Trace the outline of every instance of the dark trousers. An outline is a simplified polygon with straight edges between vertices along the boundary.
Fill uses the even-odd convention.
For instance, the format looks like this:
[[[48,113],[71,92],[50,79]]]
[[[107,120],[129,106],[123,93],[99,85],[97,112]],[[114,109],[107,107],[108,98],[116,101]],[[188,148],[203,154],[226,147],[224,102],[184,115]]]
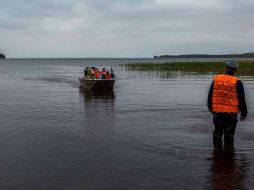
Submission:
[[[220,143],[222,140],[223,133],[224,135],[224,143],[228,144],[232,144],[234,141],[234,136],[235,130],[237,123],[237,114],[221,113],[214,113],[213,116],[213,120],[215,128],[214,127],[213,138],[214,143]]]

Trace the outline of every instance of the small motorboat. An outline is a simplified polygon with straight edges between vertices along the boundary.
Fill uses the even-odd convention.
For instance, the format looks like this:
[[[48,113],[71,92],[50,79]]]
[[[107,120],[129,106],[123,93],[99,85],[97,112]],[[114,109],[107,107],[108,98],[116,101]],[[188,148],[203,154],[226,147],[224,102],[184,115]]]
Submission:
[[[91,79],[79,78],[80,85],[83,87],[87,89],[98,90],[112,90],[114,86],[115,80],[116,79]]]
[[[84,71],[84,76],[83,78],[79,78],[80,85],[86,89],[97,90],[111,90],[113,89],[116,77],[116,76],[113,72],[113,68],[111,68],[111,74],[105,67],[100,73],[99,70],[97,68],[93,67],[86,67]]]

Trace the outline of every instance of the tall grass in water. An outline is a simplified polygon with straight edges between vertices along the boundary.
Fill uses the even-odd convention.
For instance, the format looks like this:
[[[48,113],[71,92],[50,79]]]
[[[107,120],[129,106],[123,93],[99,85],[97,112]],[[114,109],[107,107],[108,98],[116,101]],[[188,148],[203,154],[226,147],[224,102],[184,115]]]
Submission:
[[[157,63],[132,63],[124,65],[124,66],[127,70],[136,71],[145,71],[166,72],[179,72],[188,73],[205,74],[214,73],[212,74],[219,73],[224,73],[225,71],[225,62],[219,62],[221,61],[213,62],[201,62],[195,61],[193,62],[177,62]],[[237,72],[237,75],[247,75],[254,76],[254,61],[238,61],[240,67]]]

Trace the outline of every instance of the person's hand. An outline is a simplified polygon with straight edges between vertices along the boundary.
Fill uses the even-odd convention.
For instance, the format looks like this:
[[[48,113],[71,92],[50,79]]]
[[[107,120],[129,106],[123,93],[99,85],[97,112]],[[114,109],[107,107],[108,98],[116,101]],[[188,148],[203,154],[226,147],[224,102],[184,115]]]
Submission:
[[[244,121],[246,117],[247,116],[241,116],[240,119],[240,121]]]

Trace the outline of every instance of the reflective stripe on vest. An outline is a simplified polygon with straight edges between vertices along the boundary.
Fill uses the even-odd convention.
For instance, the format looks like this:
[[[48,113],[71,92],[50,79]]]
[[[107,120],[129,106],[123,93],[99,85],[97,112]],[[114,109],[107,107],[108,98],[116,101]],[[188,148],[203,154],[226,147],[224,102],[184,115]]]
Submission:
[[[238,80],[238,78],[234,76],[228,75],[216,75],[214,78],[213,89],[212,104],[212,108],[213,112],[222,113],[237,113],[238,111],[238,97],[236,89],[236,84]]]

